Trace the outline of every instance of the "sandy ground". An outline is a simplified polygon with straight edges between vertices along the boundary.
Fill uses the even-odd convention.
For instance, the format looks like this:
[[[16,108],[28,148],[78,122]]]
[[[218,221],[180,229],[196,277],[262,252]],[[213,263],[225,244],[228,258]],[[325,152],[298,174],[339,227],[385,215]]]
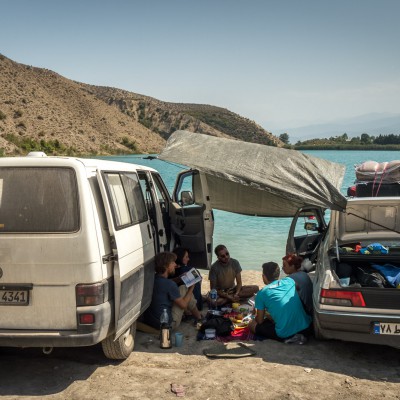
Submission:
[[[367,399],[371,398],[400,399],[400,350],[380,346],[334,341],[318,341],[311,339],[306,345],[289,345],[268,340],[260,342],[247,342],[257,354],[251,357],[235,359],[210,359],[203,355],[203,350],[224,344],[214,341],[196,341],[196,331],[192,324],[184,322],[180,329],[185,335],[183,347],[165,350],[159,349],[158,336],[137,332],[134,352],[126,361],[116,362],[105,359],[100,346],[70,349],[56,349],[47,357],[38,349],[22,349],[0,348],[0,397],[5,399],[24,398],[75,399],[173,399],[177,397],[171,390],[171,384],[183,385],[185,389],[184,399],[230,399]],[[260,272],[244,271],[243,278],[245,284],[256,283],[262,285]]]

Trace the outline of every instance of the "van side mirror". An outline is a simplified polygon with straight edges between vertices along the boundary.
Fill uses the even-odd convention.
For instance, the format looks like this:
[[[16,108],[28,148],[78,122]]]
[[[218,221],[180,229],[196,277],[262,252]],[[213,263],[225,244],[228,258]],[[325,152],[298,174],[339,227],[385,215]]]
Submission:
[[[182,206],[189,205],[190,205],[194,204],[194,200],[193,197],[192,192],[188,191],[182,191],[180,195],[180,202]]]
[[[317,231],[318,229],[318,227],[317,223],[313,222],[306,222],[304,225],[304,229],[308,231]]]

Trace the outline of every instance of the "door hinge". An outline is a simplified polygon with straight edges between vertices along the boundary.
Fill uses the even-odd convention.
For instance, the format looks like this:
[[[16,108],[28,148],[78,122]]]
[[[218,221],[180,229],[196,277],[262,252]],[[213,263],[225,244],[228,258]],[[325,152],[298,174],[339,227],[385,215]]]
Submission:
[[[112,261],[115,262],[113,261],[118,261],[118,254],[110,254],[103,256],[102,259],[103,264],[105,264]]]

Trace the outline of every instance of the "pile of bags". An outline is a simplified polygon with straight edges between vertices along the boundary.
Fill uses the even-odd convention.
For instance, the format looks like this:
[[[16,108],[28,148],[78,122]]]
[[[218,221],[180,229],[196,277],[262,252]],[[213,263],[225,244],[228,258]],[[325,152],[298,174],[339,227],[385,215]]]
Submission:
[[[363,197],[375,197],[400,196],[400,160],[396,160],[392,161],[379,163],[375,161],[367,161],[361,164],[355,166],[356,181],[354,186],[348,188],[348,196]]]

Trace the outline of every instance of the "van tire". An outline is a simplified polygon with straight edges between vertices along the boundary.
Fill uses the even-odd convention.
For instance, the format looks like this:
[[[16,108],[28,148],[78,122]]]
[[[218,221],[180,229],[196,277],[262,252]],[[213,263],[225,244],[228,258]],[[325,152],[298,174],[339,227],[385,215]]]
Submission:
[[[313,317],[313,322],[314,338],[318,340],[325,340],[324,336],[322,335],[320,325],[317,318],[315,311]]]
[[[114,340],[114,336],[113,334],[109,336],[101,342],[103,351],[106,357],[110,359],[114,359],[121,360],[128,358],[132,352],[134,347],[134,342],[136,331],[136,323],[135,321],[126,332],[121,335],[118,339]]]

